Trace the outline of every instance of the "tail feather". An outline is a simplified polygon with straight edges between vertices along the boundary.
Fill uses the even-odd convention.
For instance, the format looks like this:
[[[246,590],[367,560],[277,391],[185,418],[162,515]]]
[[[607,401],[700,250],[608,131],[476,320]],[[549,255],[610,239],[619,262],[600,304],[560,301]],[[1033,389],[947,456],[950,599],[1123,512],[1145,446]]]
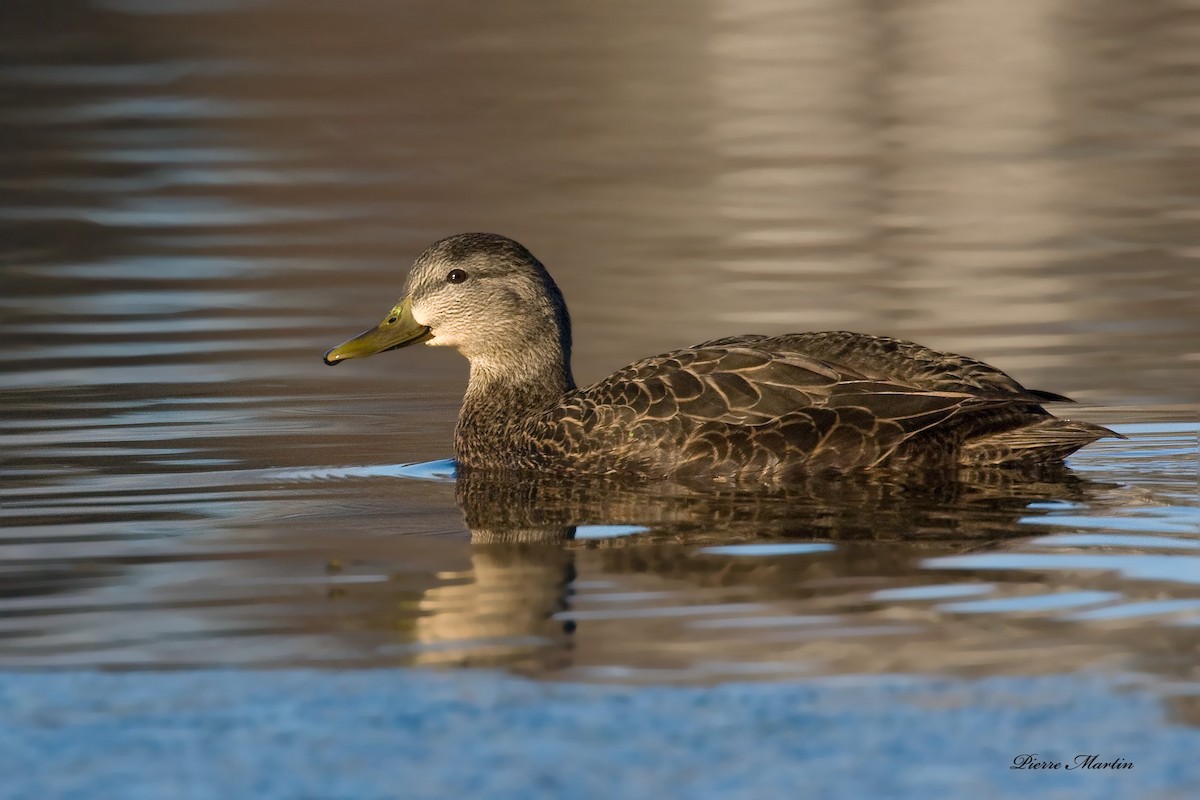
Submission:
[[[961,460],[964,465],[1031,464],[1060,461],[1077,450],[1101,438],[1128,438],[1103,426],[1051,417],[1046,417],[1032,424],[979,437],[964,443]]]
[[[1076,401],[1066,396],[1059,394],[1042,390],[1026,390],[1028,394],[1044,402],[1052,402],[1075,403]]]

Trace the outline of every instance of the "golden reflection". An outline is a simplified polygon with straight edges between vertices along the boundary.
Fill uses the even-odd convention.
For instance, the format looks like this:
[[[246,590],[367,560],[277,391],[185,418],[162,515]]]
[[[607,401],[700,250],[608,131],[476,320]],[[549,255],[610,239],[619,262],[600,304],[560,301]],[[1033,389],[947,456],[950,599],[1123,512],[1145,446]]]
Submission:
[[[572,556],[560,548],[533,547],[519,543],[524,532],[510,532],[508,544],[483,544],[472,548],[469,569],[426,591],[420,600],[413,635],[420,648],[412,659],[416,665],[519,662],[526,654],[549,650],[563,645],[568,632],[554,614],[567,607],[567,591],[573,577]],[[487,539],[490,532],[480,532]]]

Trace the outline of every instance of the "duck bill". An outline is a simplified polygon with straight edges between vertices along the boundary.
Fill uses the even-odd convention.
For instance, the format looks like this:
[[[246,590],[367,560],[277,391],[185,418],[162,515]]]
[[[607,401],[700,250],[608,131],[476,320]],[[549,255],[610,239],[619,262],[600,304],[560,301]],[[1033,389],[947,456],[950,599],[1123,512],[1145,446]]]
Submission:
[[[412,316],[411,297],[406,297],[394,307],[386,318],[375,327],[331,349],[324,354],[324,362],[331,366],[336,365],[347,359],[364,357],[426,341],[433,337],[429,328],[418,323]]]

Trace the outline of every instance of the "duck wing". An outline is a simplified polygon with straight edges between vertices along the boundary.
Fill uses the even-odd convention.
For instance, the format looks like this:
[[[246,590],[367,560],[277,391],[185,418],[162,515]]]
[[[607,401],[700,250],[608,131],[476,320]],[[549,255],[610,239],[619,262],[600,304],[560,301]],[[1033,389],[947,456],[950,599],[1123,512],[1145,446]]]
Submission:
[[[790,334],[774,337],[755,335],[729,337],[704,343],[696,347],[749,346],[776,352],[794,352],[849,368],[869,377],[898,382],[908,386],[939,391],[955,391],[976,395],[1027,399],[1036,402],[1073,402],[1070,398],[1051,392],[1027,389],[1006,373],[984,362],[956,354],[938,351],[910,341],[845,331]]]
[[[640,471],[742,475],[779,475],[830,468],[839,469],[878,465],[925,431],[937,430],[940,449],[930,448],[931,457],[953,458],[971,425],[953,424],[985,410],[1028,405],[1037,399],[1008,388],[969,393],[963,381],[942,380],[906,381],[881,377],[882,370],[846,364],[808,352],[805,335],[768,338],[748,336],[718,340],[639,361],[592,386],[577,390],[554,414],[557,423],[615,456],[637,460]]]

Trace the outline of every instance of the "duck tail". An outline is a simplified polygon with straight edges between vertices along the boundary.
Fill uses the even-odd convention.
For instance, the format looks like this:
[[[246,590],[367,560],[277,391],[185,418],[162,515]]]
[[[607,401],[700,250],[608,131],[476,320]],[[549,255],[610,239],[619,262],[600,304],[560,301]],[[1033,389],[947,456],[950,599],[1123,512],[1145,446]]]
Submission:
[[[1028,425],[975,438],[964,443],[960,462],[965,465],[1027,465],[1059,462],[1077,450],[1101,438],[1128,438],[1100,425],[1051,417],[1045,417]]]
[[[1059,394],[1042,390],[1026,390],[1028,394],[1042,402],[1050,402],[1077,403],[1072,398]]]

